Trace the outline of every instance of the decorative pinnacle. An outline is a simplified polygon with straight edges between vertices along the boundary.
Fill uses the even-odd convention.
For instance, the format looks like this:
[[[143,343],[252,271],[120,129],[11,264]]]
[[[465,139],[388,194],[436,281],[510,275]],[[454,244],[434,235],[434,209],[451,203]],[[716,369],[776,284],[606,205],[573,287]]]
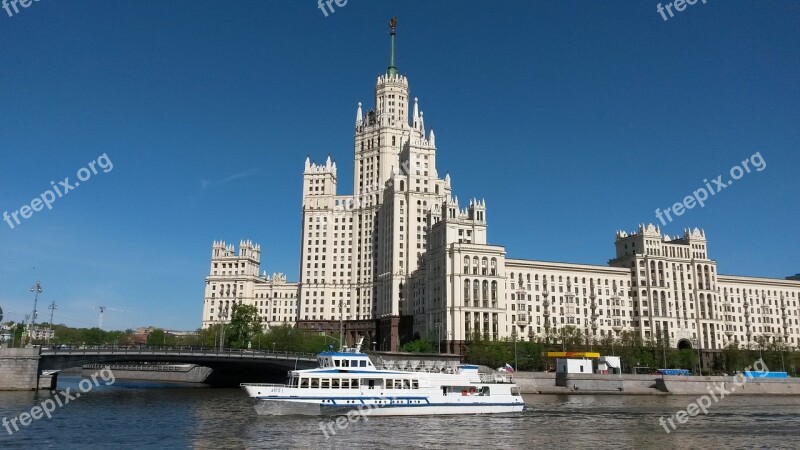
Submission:
[[[394,51],[395,31],[397,23],[397,18],[393,17],[390,21],[391,48],[390,57],[390,64],[387,70],[387,76],[397,76],[398,72],[395,63]]]

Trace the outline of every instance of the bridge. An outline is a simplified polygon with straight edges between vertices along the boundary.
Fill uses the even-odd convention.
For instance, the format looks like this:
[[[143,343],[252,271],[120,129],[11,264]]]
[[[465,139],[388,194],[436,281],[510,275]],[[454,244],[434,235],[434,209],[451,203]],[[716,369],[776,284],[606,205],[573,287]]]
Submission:
[[[317,367],[316,354],[265,350],[216,349],[199,347],[106,346],[83,346],[79,347],[56,346],[42,349],[38,352],[38,366],[39,372],[46,370],[60,370],[82,366],[88,364],[112,364],[130,362],[145,362],[185,364],[195,364],[213,369],[203,383],[217,386],[236,386],[242,382],[280,383],[285,381],[287,371],[295,369],[305,369]]]

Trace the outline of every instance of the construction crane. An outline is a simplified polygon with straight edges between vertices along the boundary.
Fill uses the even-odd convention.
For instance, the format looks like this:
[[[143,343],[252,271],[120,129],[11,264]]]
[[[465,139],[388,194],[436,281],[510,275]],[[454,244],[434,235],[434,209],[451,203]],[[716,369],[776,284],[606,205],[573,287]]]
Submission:
[[[98,326],[102,331],[103,327],[104,315],[106,311],[128,312],[127,311],[111,308],[104,306],[95,306],[94,309],[99,310],[99,317]]]

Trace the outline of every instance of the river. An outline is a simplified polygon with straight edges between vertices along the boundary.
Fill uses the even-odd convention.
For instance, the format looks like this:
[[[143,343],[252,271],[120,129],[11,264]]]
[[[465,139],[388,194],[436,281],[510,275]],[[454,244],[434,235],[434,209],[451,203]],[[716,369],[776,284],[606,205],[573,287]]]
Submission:
[[[213,389],[151,385],[117,382],[107,387],[101,383],[52,411],[50,420],[45,416],[16,431],[0,428],[0,448],[79,448],[83,449],[132,448],[188,448],[211,449],[246,448],[416,448],[441,449],[466,448],[538,449],[567,448],[617,449],[640,448],[800,448],[800,397],[728,397],[709,407],[708,414],[690,418],[686,424],[675,423],[678,429],[667,434],[658,419],[685,409],[695,396],[643,396],[599,395],[558,396],[531,395],[525,397],[529,409],[522,413],[507,415],[428,417],[377,417],[356,421],[340,428],[331,423],[329,428],[317,417],[258,417],[248,398],[239,389]],[[0,418],[12,419],[53,397],[50,393],[22,392],[0,392]],[[70,389],[70,396],[80,391],[77,377],[60,377],[59,390]]]

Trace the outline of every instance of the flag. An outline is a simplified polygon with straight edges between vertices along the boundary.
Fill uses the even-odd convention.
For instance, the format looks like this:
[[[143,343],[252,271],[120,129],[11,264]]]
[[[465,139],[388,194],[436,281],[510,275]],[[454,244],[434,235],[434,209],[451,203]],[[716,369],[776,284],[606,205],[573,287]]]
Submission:
[[[507,372],[514,372],[514,368],[507,363],[506,364],[504,368]]]

